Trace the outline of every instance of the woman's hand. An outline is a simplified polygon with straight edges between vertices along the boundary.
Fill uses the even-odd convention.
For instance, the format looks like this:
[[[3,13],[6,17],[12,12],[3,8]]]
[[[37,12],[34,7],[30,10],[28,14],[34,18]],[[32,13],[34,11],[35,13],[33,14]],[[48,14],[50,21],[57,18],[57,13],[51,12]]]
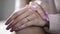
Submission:
[[[37,7],[37,10],[36,11],[32,9],[27,5],[28,6],[26,6],[23,8],[19,10],[14,12],[7,20],[6,25],[8,25],[6,29],[8,30],[11,29],[10,31],[12,32],[13,31],[19,31],[19,30],[32,25],[39,26],[43,26],[48,22],[45,20],[48,20],[46,13],[47,15],[46,11],[45,13],[46,10],[44,6],[42,8],[42,5]]]

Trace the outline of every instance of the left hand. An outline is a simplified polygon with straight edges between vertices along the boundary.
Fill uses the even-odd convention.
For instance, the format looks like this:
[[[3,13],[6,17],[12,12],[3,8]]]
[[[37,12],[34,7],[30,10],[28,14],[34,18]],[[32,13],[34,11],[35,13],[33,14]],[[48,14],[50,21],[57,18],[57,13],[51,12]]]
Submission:
[[[41,6],[43,6],[42,8],[40,6],[37,7],[37,12],[36,11],[34,11],[32,9],[28,8],[29,6],[26,6],[23,9],[19,10],[17,12],[13,13],[13,15],[7,20],[6,24],[9,26],[7,28],[8,31],[11,28],[11,31],[16,31],[32,25],[36,25],[36,26],[44,26],[48,22],[42,19],[46,19],[47,16],[46,16],[46,14],[43,12],[47,10],[44,10],[46,8],[42,4]],[[43,10],[42,9],[43,8]],[[39,12],[37,13],[37,12]],[[33,14],[32,14],[33,13]],[[39,14],[38,13],[39,13]]]

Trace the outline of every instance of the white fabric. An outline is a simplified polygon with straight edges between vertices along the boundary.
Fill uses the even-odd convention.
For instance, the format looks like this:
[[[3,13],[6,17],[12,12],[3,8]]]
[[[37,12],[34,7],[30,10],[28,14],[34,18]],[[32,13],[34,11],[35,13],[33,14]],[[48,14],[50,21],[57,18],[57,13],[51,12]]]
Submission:
[[[51,32],[55,34],[60,34],[60,14],[49,14],[50,26],[50,30],[49,28],[50,32]]]

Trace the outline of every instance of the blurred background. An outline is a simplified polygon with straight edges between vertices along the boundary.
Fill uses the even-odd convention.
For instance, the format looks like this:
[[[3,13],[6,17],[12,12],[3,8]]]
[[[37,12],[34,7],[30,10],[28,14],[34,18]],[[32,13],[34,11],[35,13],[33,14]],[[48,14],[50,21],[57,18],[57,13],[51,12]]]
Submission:
[[[20,6],[23,6],[21,7],[25,6],[24,2],[25,4],[25,0],[0,0],[0,34],[12,34],[12,33],[6,30],[5,31],[5,27],[6,27],[4,23],[5,23],[5,21],[12,13],[12,12]],[[55,12],[60,13],[60,0],[54,0],[54,1],[57,11]],[[52,0],[49,2],[54,2]],[[20,5],[19,3],[20,1]],[[47,1],[48,1],[49,0],[47,0]],[[22,2],[23,2],[23,3],[22,4]]]
[[[15,5],[15,0],[0,0],[0,34],[13,34],[5,29],[6,28],[5,24],[4,24],[7,17],[9,17],[10,14],[14,11]],[[3,22],[3,20],[4,20],[4,21]]]
[[[14,11],[15,5],[15,0],[0,0],[0,20],[4,20]]]
[[[11,14],[12,14],[14,10],[21,8],[24,6],[25,6],[25,0],[0,0],[0,34],[16,34],[13,32],[7,31],[6,28],[6,24],[5,26],[6,20]],[[21,3],[22,2],[24,3]],[[20,6],[21,6],[21,7],[20,8]]]

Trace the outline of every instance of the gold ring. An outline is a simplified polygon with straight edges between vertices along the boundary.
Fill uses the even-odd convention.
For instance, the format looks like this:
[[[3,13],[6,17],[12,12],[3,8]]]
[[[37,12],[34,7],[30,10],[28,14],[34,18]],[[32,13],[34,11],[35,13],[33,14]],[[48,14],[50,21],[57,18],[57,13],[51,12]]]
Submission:
[[[27,20],[30,21],[29,17],[26,17]]]

